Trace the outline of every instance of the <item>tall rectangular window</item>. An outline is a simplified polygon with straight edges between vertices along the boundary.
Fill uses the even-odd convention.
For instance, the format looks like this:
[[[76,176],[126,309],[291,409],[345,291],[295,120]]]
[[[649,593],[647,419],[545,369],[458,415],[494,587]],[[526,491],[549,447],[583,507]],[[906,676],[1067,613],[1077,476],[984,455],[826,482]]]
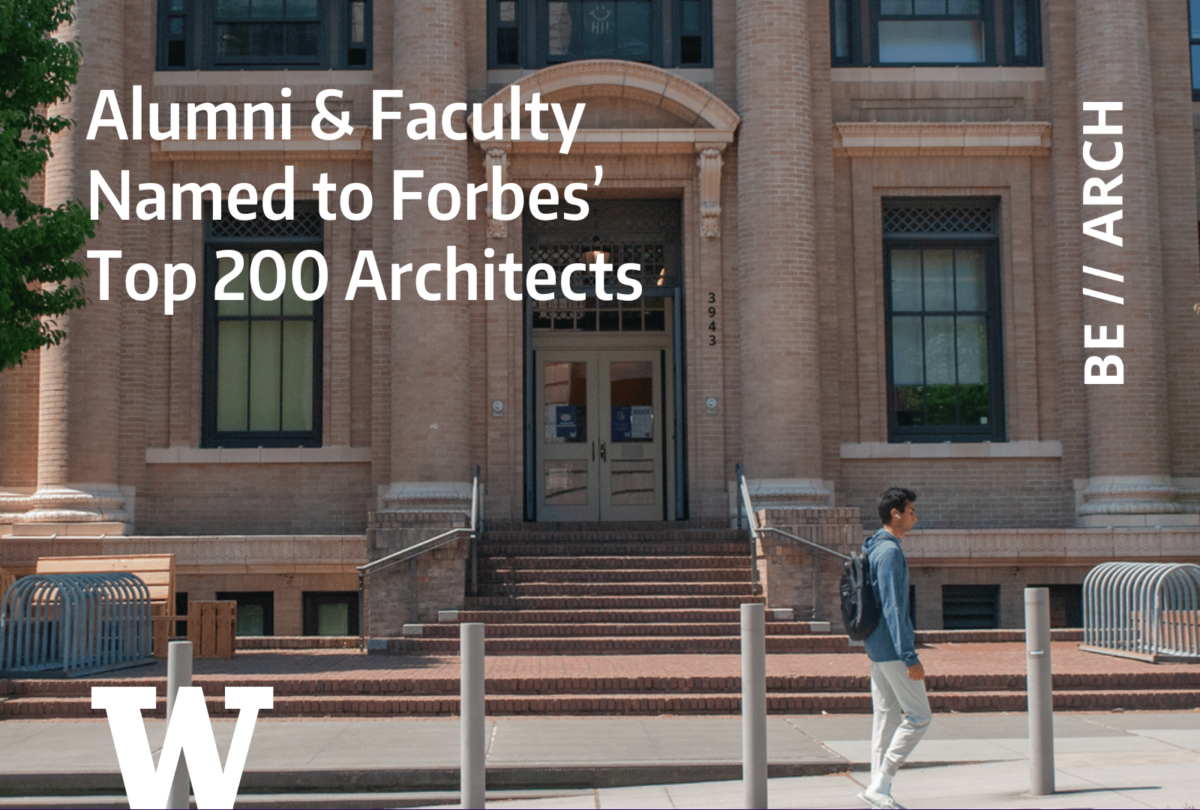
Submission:
[[[594,2],[587,0],[550,0],[547,4],[548,55],[550,63],[592,58],[608,58],[642,62],[652,62],[654,32],[652,0],[610,0],[606,2]]]
[[[1200,100],[1200,0],[1189,0],[1189,26],[1190,58],[1193,96],[1193,100]]]
[[[834,66],[981,66],[996,65],[1035,66],[1041,64],[1040,15],[1038,0],[830,0],[831,61]],[[869,26],[863,26],[859,20],[869,20]]]
[[[205,351],[202,443],[206,446],[265,446],[280,447],[319,446],[321,442],[321,361],[322,300],[306,301],[296,289],[297,281],[306,295],[317,288],[317,262],[311,255],[301,258],[304,251],[322,251],[321,221],[317,212],[298,205],[293,221],[272,222],[261,215],[251,223],[225,219],[210,222],[206,246]],[[224,300],[216,300],[218,289]]]
[[[711,0],[488,0],[489,66],[495,68],[537,68],[569,61],[598,58],[626,60],[668,67],[711,67]]]
[[[880,65],[895,64],[911,65],[922,64],[981,64],[989,62],[987,28],[985,17],[985,0],[879,0],[877,31],[877,58]]]
[[[292,69],[369,68],[371,64],[371,0],[158,0],[158,69]]]
[[[892,441],[987,441],[1003,439],[1002,370],[999,327],[996,219],[991,201],[940,204],[936,201],[892,202],[884,210],[885,300],[887,319],[889,406],[889,433]]]

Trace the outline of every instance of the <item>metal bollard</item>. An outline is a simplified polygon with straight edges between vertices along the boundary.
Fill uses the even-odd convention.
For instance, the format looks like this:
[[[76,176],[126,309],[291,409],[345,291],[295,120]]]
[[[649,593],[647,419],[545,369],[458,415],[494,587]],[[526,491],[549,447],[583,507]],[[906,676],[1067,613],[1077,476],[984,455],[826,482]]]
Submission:
[[[768,808],[767,740],[766,725],[765,621],[765,606],[761,604],[742,604],[741,609],[742,722],[744,803],[745,808]]]
[[[461,728],[460,733],[461,755],[461,807],[480,810],[485,806],[486,757],[485,734],[485,682],[484,625],[480,623],[465,623],[460,625],[460,649],[461,663],[460,684]]]
[[[1031,793],[1035,795],[1047,795],[1055,793],[1055,776],[1053,738],[1053,708],[1049,604],[1049,592],[1047,588],[1025,588],[1025,598],[1028,714],[1031,770]]]
[[[192,683],[193,646],[191,641],[170,641],[168,645],[167,704],[167,719],[169,723],[172,716],[178,690],[182,687],[190,687]],[[167,807],[176,810],[187,810],[189,806],[189,774],[187,769],[186,760],[181,751],[173,782],[168,795]]]

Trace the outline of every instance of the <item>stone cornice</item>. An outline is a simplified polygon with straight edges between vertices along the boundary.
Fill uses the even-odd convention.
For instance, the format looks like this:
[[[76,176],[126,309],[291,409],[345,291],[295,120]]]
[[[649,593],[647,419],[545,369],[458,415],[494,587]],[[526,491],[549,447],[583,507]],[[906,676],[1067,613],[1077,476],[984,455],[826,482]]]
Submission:
[[[261,572],[266,568],[308,568],[317,567],[342,569],[367,563],[365,535],[197,536],[126,536],[122,537],[26,536],[15,534],[0,542],[0,566],[18,568],[33,567],[38,557],[155,554],[175,554],[177,569],[200,568],[207,571],[245,569]]]
[[[291,127],[289,140],[273,139],[239,140],[168,140],[151,142],[151,159],[157,161],[179,161],[284,158],[291,160],[307,159],[332,160],[370,159],[372,149],[369,126],[357,124],[353,133],[330,141],[318,139],[308,125]]]
[[[1200,558],[1200,529],[1063,528],[1059,529],[1002,529],[920,530],[909,533],[903,540],[904,551],[910,561],[927,565],[935,562],[953,565],[1088,565],[1105,560],[1177,561],[1184,558]]]
[[[843,122],[834,124],[834,154],[852,157],[914,156],[1049,156],[1051,144],[1051,125],[1047,122],[1007,122],[909,123],[877,122]]]

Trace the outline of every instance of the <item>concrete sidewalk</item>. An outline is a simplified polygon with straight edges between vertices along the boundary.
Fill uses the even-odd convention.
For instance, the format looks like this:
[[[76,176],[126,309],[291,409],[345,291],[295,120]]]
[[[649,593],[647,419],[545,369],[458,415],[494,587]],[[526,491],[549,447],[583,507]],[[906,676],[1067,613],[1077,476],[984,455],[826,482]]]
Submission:
[[[1159,713],[1059,713],[1055,718],[1058,797],[1028,797],[1027,722],[1024,714],[937,714],[933,727],[894,786],[898,800],[914,807],[1200,806],[1200,711]],[[504,807],[742,807],[740,717],[567,718],[500,717],[488,720],[489,805]],[[455,801],[459,760],[458,719],[318,720],[258,720],[242,784],[241,806],[410,806]],[[120,806],[124,792],[106,721],[0,721],[0,782],[1,806]],[[871,718],[860,715],[770,717],[768,732],[772,807],[853,807],[864,775]],[[213,721],[222,755],[232,734],[233,721]],[[152,749],[161,744],[165,723],[146,721]]]

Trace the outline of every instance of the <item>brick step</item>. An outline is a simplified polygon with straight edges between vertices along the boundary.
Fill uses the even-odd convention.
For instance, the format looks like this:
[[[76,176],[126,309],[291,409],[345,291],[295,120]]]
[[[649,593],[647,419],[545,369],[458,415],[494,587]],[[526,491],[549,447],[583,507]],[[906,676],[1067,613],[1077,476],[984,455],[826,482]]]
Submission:
[[[735,597],[742,594],[750,595],[750,584],[748,580],[740,582],[556,582],[478,583],[481,597],[600,596],[706,595]]]
[[[528,638],[551,637],[574,638],[598,637],[683,636],[740,637],[740,623],[622,623],[606,622],[584,623],[488,623],[484,612],[485,638]],[[767,622],[766,631],[769,636],[814,636],[809,623],[793,622]],[[458,639],[460,635],[458,626],[450,623],[424,624],[421,638],[447,638]]]
[[[738,608],[726,609],[672,609],[666,610],[644,609],[582,610],[463,610],[450,612],[455,618],[447,618],[446,622],[483,622],[490,626],[515,623],[559,624],[609,622],[630,624],[635,623],[685,622],[702,623],[740,622],[740,612]],[[767,620],[787,621],[792,611],[774,611],[767,609]],[[823,629],[812,632],[828,632]]]
[[[580,715],[584,714],[631,715],[685,714],[690,715],[733,714],[740,712],[740,695],[725,693],[695,693],[672,695],[620,694],[601,695],[575,694],[515,696],[491,695],[486,698],[486,713],[492,716],[531,715]],[[273,709],[261,716],[333,716],[356,717],[400,716],[452,716],[458,714],[458,696],[329,696],[276,696]],[[1060,710],[1154,709],[1159,710],[1192,709],[1200,705],[1200,690],[1161,690],[1132,691],[1067,691],[1054,693],[1054,708]],[[867,713],[872,709],[869,693],[767,694],[767,711],[774,714]],[[90,697],[14,698],[0,704],[0,717],[10,719],[102,717],[102,713],[91,709]],[[933,711],[1021,712],[1026,708],[1025,692],[942,692],[929,695]],[[223,696],[206,695],[210,715],[235,717],[236,711],[225,710]],[[165,699],[160,699],[153,716],[165,716]]]
[[[486,638],[484,652],[488,655],[607,655],[630,654],[737,654],[740,650],[740,637],[703,636],[574,637],[561,635],[532,638]],[[793,653],[808,652],[841,653],[861,652],[861,647],[850,647],[845,636],[805,635],[801,636],[767,636],[765,649],[769,653]],[[408,636],[396,638],[372,638],[372,644],[382,644],[387,653],[405,655],[456,655],[460,649],[458,636],[447,638],[430,638]],[[372,651],[384,652],[373,646]]]
[[[749,566],[739,568],[712,568],[684,569],[670,568],[658,570],[602,568],[565,568],[556,570],[508,568],[479,571],[479,583],[484,584],[571,582],[639,583],[646,584],[668,582],[732,582],[749,583],[751,574]]]
[[[746,555],[730,556],[691,555],[671,556],[651,556],[647,555],[625,556],[601,555],[553,556],[488,555],[479,559],[479,571],[534,571],[587,570],[591,569],[644,571],[665,573],[680,570],[749,570],[749,560]]]
[[[916,639],[918,643],[929,644],[995,643],[1020,642],[1025,641],[1025,631],[1021,629],[985,629],[981,630],[916,630]],[[1051,637],[1052,641],[1071,642],[1082,642],[1084,635],[1083,628],[1051,628]]]
[[[487,678],[485,689],[488,695],[535,696],[557,694],[589,695],[632,694],[739,694],[741,686],[738,676],[631,676],[610,678],[567,677]],[[273,686],[276,696],[324,697],[329,696],[458,696],[460,687],[458,678],[355,678],[309,675],[279,679],[262,676],[196,675],[192,684],[203,688],[207,696],[221,696],[227,686]],[[1174,672],[1152,673],[1113,673],[1061,674],[1054,677],[1054,690],[1061,692],[1081,692],[1200,691],[1200,672]],[[6,691],[14,699],[37,698],[88,698],[92,686],[154,686],[161,695],[166,687],[165,677],[128,680],[93,678],[89,679],[27,679],[11,681]],[[868,675],[809,676],[767,676],[766,689],[771,694],[869,693]],[[932,675],[926,681],[930,693],[1024,692],[1025,678],[1021,675]]]
[[[291,650],[314,649],[357,649],[359,641],[359,636],[237,636],[236,641],[237,650]]]
[[[464,607],[468,610],[482,610],[492,608],[506,610],[565,610],[569,609],[614,610],[646,609],[659,610],[696,608],[705,609],[738,609],[741,604],[764,603],[764,596],[735,596],[707,595],[671,596],[572,596],[558,595],[554,596],[488,596],[466,597]]]
[[[673,557],[684,556],[749,558],[748,541],[728,542],[670,542],[656,541],[636,542],[612,540],[604,542],[579,542],[525,541],[499,542],[488,533],[478,547],[479,553],[490,557],[576,557],[599,556],[638,557]]]
[[[636,543],[690,544],[701,545],[748,543],[747,530],[721,529],[681,530],[617,530],[600,527],[582,530],[573,528],[546,528],[511,530],[488,527],[483,539],[487,543],[586,543],[591,544]]]

